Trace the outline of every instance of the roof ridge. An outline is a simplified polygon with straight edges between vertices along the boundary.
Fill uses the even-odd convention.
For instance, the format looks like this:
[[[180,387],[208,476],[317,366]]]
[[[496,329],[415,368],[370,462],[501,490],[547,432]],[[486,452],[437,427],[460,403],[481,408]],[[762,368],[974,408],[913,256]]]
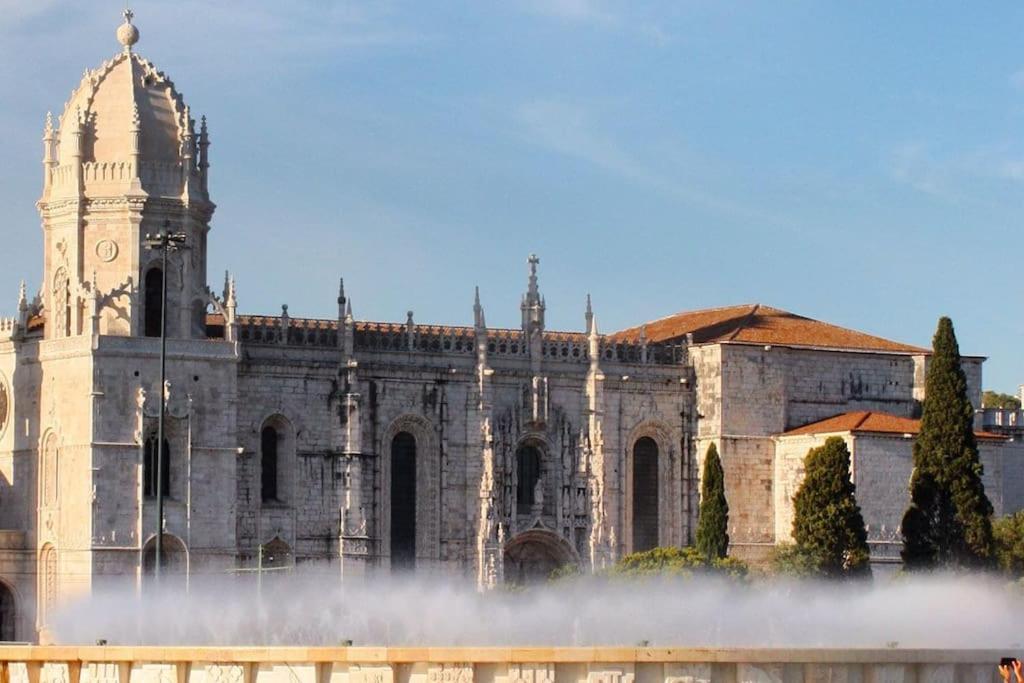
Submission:
[[[874,411],[869,411],[865,410],[867,411],[862,411],[862,416],[852,428],[853,429],[857,429],[864,425],[867,421],[874,413]]]
[[[742,324],[737,325],[736,329],[731,332],[727,338],[728,341],[734,341],[741,331],[743,331],[747,326],[761,306],[759,303],[754,303],[749,312],[745,315]]]
[[[762,305],[757,303],[741,303],[737,304],[706,308],[692,309],[684,309],[650,320],[626,327],[610,334],[618,334],[643,327],[652,325],[659,322],[669,320],[684,315],[690,315],[708,313],[733,309],[742,309],[753,306],[756,307]]]

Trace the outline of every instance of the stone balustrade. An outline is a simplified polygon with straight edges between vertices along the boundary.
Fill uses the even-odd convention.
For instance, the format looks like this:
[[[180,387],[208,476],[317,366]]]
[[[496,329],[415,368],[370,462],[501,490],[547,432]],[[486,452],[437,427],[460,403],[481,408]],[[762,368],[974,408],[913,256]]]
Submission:
[[[1024,411],[1012,409],[998,408],[985,408],[981,410],[982,416],[982,428],[1024,429]]]
[[[994,683],[998,677],[996,666],[1003,652],[977,650],[841,649],[703,649],[603,647],[554,648],[542,647],[512,648],[389,648],[367,647],[327,648],[287,647],[120,647],[0,646],[0,677],[4,683],[237,683]]]
[[[476,353],[474,328],[467,327],[359,321],[354,324],[353,343],[355,351],[451,354],[472,356]],[[239,341],[248,344],[329,347],[339,346],[337,321],[274,316],[239,316]],[[603,336],[600,343],[602,361],[636,364],[674,365],[685,360],[685,345],[644,344],[633,342],[615,342]],[[543,334],[542,356],[546,359],[569,362],[590,363],[588,337],[582,333],[550,331]],[[529,352],[521,330],[491,328],[487,330],[488,355],[500,357],[528,357]]]

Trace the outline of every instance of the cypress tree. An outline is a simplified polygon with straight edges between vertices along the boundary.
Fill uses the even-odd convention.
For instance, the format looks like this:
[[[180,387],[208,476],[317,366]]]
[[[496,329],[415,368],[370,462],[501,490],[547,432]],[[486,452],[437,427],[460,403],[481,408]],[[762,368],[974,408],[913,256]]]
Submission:
[[[712,442],[708,448],[703,467],[698,523],[696,533],[696,547],[700,555],[710,562],[716,559],[727,557],[729,538],[727,531],[729,509],[724,489],[724,473],[716,445]]]
[[[993,557],[992,506],[985,493],[981,477],[983,472],[973,431],[974,409],[967,396],[967,383],[952,322],[944,316],[939,321],[927,374],[920,431],[913,447],[913,471],[910,482],[911,503],[904,516],[902,526],[904,564],[911,569],[927,569],[939,567],[972,568],[990,566]]]
[[[855,486],[851,480],[850,455],[845,442],[840,437],[831,437],[821,446],[810,450],[805,460],[805,477],[794,498],[795,514],[793,524],[793,535],[798,551],[805,554],[818,572],[826,577],[835,578],[869,575],[870,570],[866,528],[855,495]]]

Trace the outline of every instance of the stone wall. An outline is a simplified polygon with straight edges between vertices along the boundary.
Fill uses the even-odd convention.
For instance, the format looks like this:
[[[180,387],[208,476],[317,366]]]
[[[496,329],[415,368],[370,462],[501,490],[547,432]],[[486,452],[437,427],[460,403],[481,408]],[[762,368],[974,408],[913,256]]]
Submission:
[[[912,454],[914,439],[902,435],[858,434],[844,433],[835,434],[797,435],[778,437],[776,441],[775,480],[775,531],[778,542],[790,541],[793,517],[792,499],[804,477],[803,463],[810,449],[820,446],[832,435],[843,438],[851,452],[851,472],[856,488],[856,496],[867,528],[872,560],[876,562],[898,562],[902,543],[899,531],[903,515],[909,503],[909,482],[913,467]],[[1024,498],[1018,485],[1024,480],[1024,444],[985,440],[979,443],[979,452],[984,470],[983,483],[996,515],[1011,514],[1021,509]]]
[[[955,650],[776,649],[770,650],[603,647],[593,648],[372,648],[194,648],[0,647],[0,667],[12,683],[79,683],[84,680],[112,683],[154,683],[167,679],[191,683],[709,683],[817,683],[823,681],[885,681],[889,683],[995,683],[1001,651]]]

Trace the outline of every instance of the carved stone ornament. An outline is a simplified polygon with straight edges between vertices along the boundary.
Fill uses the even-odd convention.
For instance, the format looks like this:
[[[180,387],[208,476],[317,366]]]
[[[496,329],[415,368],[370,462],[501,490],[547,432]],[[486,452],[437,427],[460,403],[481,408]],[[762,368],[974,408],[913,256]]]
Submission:
[[[9,419],[10,411],[10,392],[5,378],[0,373],[0,437],[4,434]]]
[[[102,239],[96,243],[95,251],[97,256],[104,262],[110,262],[116,259],[119,252],[119,248],[117,244],[114,240],[106,239]]]

